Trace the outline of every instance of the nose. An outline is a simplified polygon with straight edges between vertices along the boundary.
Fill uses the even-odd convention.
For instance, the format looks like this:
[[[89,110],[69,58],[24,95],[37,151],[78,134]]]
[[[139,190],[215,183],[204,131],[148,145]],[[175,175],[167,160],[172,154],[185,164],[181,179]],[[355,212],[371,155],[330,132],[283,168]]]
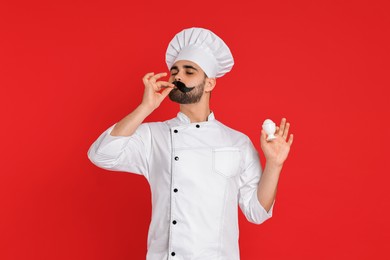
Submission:
[[[180,78],[179,74],[175,75],[175,79],[174,77],[175,81],[181,81],[181,76]]]

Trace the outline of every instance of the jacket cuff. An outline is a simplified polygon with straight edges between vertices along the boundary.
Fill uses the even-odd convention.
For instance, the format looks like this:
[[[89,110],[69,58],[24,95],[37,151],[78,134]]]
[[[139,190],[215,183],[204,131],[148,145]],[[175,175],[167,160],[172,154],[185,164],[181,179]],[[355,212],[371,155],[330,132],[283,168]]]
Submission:
[[[275,200],[274,200],[270,209],[268,212],[265,209],[261,204],[258,199],[257,194],[257,192],[255,192],[254,196],[252,196],[250,203],[254,212],[253,217],[254,223],[256,224],[260,224],[272,217],[273,213],[273,209],[275,202]]]

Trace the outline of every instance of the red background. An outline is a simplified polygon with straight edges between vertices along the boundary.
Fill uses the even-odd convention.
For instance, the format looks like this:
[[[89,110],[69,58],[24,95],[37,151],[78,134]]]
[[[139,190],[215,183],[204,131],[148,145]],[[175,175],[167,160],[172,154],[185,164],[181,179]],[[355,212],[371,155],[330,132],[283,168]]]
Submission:
[[[1,1],[0,8],[1,155],[0,194],[0,259],[145,259],[146,239],[151,210],[149,187],[144,177],[118,172],[110,172],[97,168],[88,161],[86,151],[100,133],[134,109],[141,100],[143,88],[141,77],[148,72],[167,71],[164,60],[167,44],[175,34],[184,28],[198,26],[211,29],[227,42],[234,55],[236,63],[231,73],[218,80],[212,99],[212,107],[217,119],[247,134],[258,148],[261,123],[268,117],[279,123],[282,117],[288,117],[295,137],[292,149],[281,176],[273,218],[259,226],[248,223],[240,212],[240,242],[242,259],[389,259],[390,196],[387,190],[389,179],[388,149],[389,109],[389,9],[386,1],[223,1],[194,1],[26,1]],[[179,106],[167,100],[147,120],[166,120],[176,115]]]

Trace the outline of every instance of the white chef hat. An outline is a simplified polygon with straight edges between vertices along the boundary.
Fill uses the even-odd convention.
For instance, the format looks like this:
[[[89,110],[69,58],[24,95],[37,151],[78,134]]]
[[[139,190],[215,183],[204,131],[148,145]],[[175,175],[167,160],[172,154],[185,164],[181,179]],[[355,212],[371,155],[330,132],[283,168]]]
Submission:
[[[178,33],[171,41],[168,46],[166,53],[166,62],[169,70],[177,60],[189,60],[199,65],[209,78],[215,78],[222,77],[223,75],[231,70],[234,64],[234,60],[229,48],[222,39],[209,30],[201,28],[193,28],[185,29]]]

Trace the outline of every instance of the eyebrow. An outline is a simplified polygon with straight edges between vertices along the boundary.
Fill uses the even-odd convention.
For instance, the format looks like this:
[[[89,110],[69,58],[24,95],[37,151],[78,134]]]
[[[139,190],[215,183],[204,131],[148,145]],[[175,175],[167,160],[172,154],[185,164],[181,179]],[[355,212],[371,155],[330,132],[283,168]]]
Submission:
[[[190,65],[184,65],[183,67],[187,69],[193,69],[197,71],[198,71],[196,68]]]
[[[188,69],[192,69],[196,71],[198,71],[196,68],[190,65],[183,65],[183,68]],[[175,70],[179,70],[178,67],[179,66],[174,66],[172,67],[171,67],[170,71]]]

